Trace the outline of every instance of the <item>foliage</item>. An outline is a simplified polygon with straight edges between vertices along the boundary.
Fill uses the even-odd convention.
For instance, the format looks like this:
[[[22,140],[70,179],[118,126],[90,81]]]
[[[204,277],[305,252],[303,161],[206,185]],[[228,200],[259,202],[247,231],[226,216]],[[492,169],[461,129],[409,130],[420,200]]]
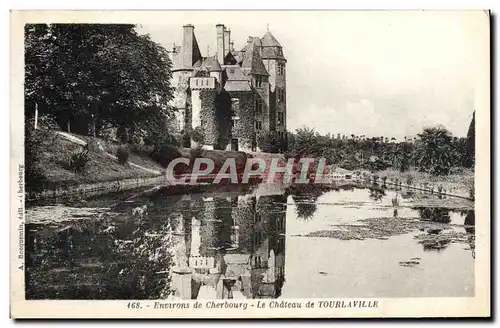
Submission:
[[[239,105],[234,114],[239,117],[238,122],[232,130],[232,137],[238,138],[238,142],[246,148],[255,149],[256,145],[255,118],[255,112],[241,109],[248,108],[253,108],[254,94],[246,92],[235,92],[230,94],[232,97],[236,97],[239,101]]]
[[[257,144],[261,151],[269,153],[276,153],[279,151],[280,147],[280,143],[281,141],[279,136],[277,132],[275,131],[262,131],[257,134]]]
[[[312,155],[317,152],[320,145],[319,135],[311,128],[304,127],[296,130],[295,134],[292,138],[292,150],[296,153],[300,155]]]
[[[171,63],[166,50],[147,36],[138,34],[132,24],[27,24],[25,30],[25,117],[33,117],[35,107],[44,115],[48,114],[55,118],[59,126],[65,128],[69,126],[72,132],[83,134],[98,135],[101,128],[106,126],[121,127],[134,133],[139,130],[147,134],[167,129],[166,125],[162,125],[165,115],[169,116],[173,109],[168,104],[172,98],[171,79]]]
[[[212,109],[215,107],[216,99],[216,95],[215,91],[211,90],[201,90],[200,95],[201,109],[199,113],[202,129],[203,139],[203,143],[208,145],[217,146],[219,139],[219,132],[217,119],[216,115],[217,113]]]
[[[191,137],[193,141],[200,144],[204,144],[204,135],[201,126],[198,126],[194,128],[191,134]]]
[[[306,127],[298,129],[293,133],[288,132],[288,150],[286,154],[288,158],[297,156],[301,157],[326,158],[327,164],[336,165],[350,170],[363,169],[374,171],[381,171],[391,167],[402,172],[414,167],[424,172],[428,172],[434,175],[448,174],[456,167],[467,167],[469,158],[468,141],[464,138],[455,138],[443,127],[426,128],[416,139],[406,139],[400,143],[386,137],[362,138],[353,135],[349,138],[327,134],[323,136],[312,129]]]
[[[158,138],[153,145],[153,150],[151,155],[155,160],[155,157],[160,151],[162,147],[167,146],[175,147],[179,147],[181,146],[179,141],[174,135],[167,133],[160,138]]]
[[[178,149],[174,146],[168,143],[165,143],[157,148],[156,146],[151,154],[151,158],[163,167],[166,168],[170,162],[176,158],[181,157],[181,155]],[[179,165],[175,167],[179,167],[181,165]]]
[[[473,115],[468,131],[467,135],[466,144],[466,149],[464,162],[466,167],[473,167],[475,162],[475,113],[474,111]]]
[[[85,173],[86,169],[87,169],[90,158],[89,153],[87,149],[85,149],[78,152],[73,153],[70,157],[68,163],[68,165],[69,169],[76,173]]]
[[[123,146],[121,146],[116,149],[116,156],[120,164],[125,165],[128,161],[130,154],[130,153],[127,147]]]
[[[41,153],[42,144],[44,137],[42,133],[34,129],[34,120],[32,119],[25,124],[25,131],[24,148],[25,154],[24,158],[25,174],[25,183],[27,191],[43,189],[43,184],[45,181],[39,162],[39,157]]]
[[[442,126],[431,128],[425,128],[423,133],[419,134],[420,140],[417,150],[416,159],[417,164],[420,170],[424,172],[428,172],[434,175],[445,175],[449,173],[451,168],[458,162],[459,154],[455,151],[452,138],[451,133]]]

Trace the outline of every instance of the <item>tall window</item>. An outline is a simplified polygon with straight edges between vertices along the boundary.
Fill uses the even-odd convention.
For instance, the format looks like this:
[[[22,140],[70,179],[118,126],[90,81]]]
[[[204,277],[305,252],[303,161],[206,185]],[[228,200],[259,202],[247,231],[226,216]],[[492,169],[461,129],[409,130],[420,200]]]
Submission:
[[[284,113],[282,112],[278,112],[277,114],[277,118],[278,124],[283,124],[284,122]]]
[[[262,114],[263,108],[262,100],[259,98],[258,97],[255,101],[255,110],[257,114]]]
[[[257,75],[255,77],[255,86],[258,88],[262,88],[264,84],[264,82],[266,82],[265,76]]]
[[[277,94],[278,102],[285,102],[285,90],[281,89],[277,89]]]
[[[232,128],[235,128],[236,127],[239,120],[239,117],[235,116],[233,116],[231,120],[231,124]]]
[[[278,63],[278,75],[283,76],[285,73],[285,65],[282,63]]]
[[[238,115],[239,111],[239,99],[237,98],[233,98],[231,99],[232,103],[231,108],[232,116],[234,116]]]
[[[256,120],[255,123],[255,127],[257,131],[263,130],[262,129],[262,122],[258,120]]]

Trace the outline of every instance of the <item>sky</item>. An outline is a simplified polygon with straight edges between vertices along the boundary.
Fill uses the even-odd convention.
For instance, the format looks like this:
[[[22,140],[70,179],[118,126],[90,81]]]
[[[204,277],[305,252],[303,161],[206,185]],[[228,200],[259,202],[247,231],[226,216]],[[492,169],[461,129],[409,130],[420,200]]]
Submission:
[[[454,136],[465,137],[476,105],[478,90],[485,77],[485,65],[489,60],[487,15],[481,12],[449,11],[267,11],[215,12],[198,11],[194,12],[161,12],[150,22],[141,22],[138,32],[150,34],[151,38],[170,50],[174,43],[180,45],[182,41],[182,25],[193,24],[202,55],[214,54],[216,47],[216,24],[220,23],[231,29],[231,37],[237,50],[241,49],[249,36],[263,36],[268,28],[281,44],[287,61],[287,127],[290,131],[303,126],[312,127],[320,133],[395,137],[414,136],[426,127],[444,125]]]

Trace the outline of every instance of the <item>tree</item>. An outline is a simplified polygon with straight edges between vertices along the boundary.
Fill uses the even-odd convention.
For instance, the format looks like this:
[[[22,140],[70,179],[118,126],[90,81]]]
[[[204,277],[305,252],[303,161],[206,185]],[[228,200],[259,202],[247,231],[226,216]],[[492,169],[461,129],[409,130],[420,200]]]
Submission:
[[[303,156],[304,155],[317,155],[319,149],[317,134],[313,128],[302,127],[295,130],[293,145],[291,149],[289,144],[289,149],[292,153]]]
[[[392,156],[392,164],[393,168],[397,169],[403,172],[408,170],[410,166],[412,153],[412,148],[410,144],[405,142],[395,145]]]
[[[163,123],[173,110],[168,104],[172,98],[171,77],[171,62],[165,49],[151,40],[148,35],[138,35],[133,24],[27,24],[25,28],[25,110],[27,119],[32,117],[36,106],[41,113],[53,116],[61,127],[77,133],[97,135],[103,126],[121,127],[130,130],[130,136],[139,131],[146,134],[151,128],[151,122],[158,122],[153,129],[164,126]]]
[[[466,153],[465,157],[464,164],[467,167],[473,167],[475,162],[475,112],[474,110],[471,122],[468,130],[466,142]]]
[[[281,144],[281,140],[279,134],[275,131],[261,131],[257,136],[257,144],[260,149],[264,152],[272,153],[276,153],[279,151]]]
[[[448,174],[451,168],[457,161],[458,154],[453,146],[451,133],[447,129],[442,126],[436,126],[438,127],[426,128],[424,129],[423,133],[419,134],[420,139],[416,153],[416,162],[420,170],[426,172],[436,175],[444,175]]]

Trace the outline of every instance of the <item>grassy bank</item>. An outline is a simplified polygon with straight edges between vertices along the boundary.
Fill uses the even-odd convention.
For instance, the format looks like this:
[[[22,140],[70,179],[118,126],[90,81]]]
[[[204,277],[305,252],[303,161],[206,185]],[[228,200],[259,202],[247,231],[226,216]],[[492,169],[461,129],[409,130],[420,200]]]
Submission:
[[[433,175],[413,169],[403,172],[389,168],[383,171],[375,172],[382,180],[385,176],[389,182],[396,179],[401,182],[409,184],[416,187],[421,187],[425,186],[429,187],[433,187],[436,192],[438,188],[442,188],[446,192],[458,195],[469,196],[470,192],[474,190],[474,171],[471,169],[464,169],[462,168],[457,170],[451,174],[438,176]]]
[[[194,158],[205,158],[213,160],[215,165],[214,173],[218,172],[227,158],[234,158],[239,173],[245,167],[246,159],[252,156],[242,152],[215,150],[207,150],[169,147],[173,150],[163,154],[161,149],[157,160],[153,160],[153,146],[126,145],[116,142],[93,137],[66,133],[60,134],[54,131],[36,131],[39,143],[36,149],[36,165],[41,176],[36,185],[34,191],[63,188],[87,184],[126,180],[126,179],[147,178],[163,175],[166,166],[173,158],[182,157],[190,159],[191,164],[187,167],[178,166],[182,174],[190,174]],[[86,151],[87,159],[83,170],[76,170],[71,163],[75,155]],[[126,148],[128,153],[128,159],[126,163],[120,163],[117,157],[119,150]]]
[[[98,182],[112,181],[135,178],[143,178],[156,176],[161,168],[153,161],[143,154],[138,154],[131,152],[128,163],[122,164],[109,153],[96,147],[89,147],[88,156],[88,161],[81,172],[76,172],[70,165],[71,157],[75,154],[82,152],[83,147],[62,137],[49,130],[38,147],[38,160],[37,165],[42,176],[43,189],[65,187]],[[98,139],[91,140],[87,137],[75,136],[88,142],[91,141],[98,142]]]

